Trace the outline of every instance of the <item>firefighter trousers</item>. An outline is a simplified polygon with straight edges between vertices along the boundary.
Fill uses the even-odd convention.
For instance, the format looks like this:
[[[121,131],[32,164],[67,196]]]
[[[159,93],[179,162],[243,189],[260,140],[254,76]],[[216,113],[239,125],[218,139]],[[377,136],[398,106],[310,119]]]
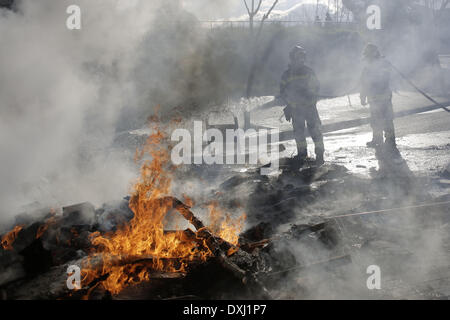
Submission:
[[[292,118],[293,124],[294,136],[297,144],[298,154],[299,158],[307,158],[307,153],[306,126],[314,142],[315,146],[315,151],[316,157],[320,157],[323,158],[324,151],[324,147],[323,136],[321,129],[321,121],[316,106],[314,105],[306,108],[302,106],[293,106]]]
[[[370,108],[371,118],[370,123],[373,130],[373,142],[378,145],[385,143],[392,146],[396,145],[395,137],[394,118],[393,107],[392,102],[389,98],[389,100],[370,101]]]

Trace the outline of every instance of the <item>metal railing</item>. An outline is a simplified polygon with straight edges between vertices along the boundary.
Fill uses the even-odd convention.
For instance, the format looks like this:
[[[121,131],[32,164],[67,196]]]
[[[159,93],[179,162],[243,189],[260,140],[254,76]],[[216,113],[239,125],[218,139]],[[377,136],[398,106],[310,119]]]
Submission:
[[[448,55],[439,55],[439,57],[442,69],[443,68],[450,69],[450,54],[446,54]]]
[[[287,27],[303,26],[307,26],[330,27],[330,28],[337,27],[355,28],[359,25],[352,21],[318,21],[296,20],[266,20],[262,22],[266,25],[281,25]],[[202,27],[211,29],[218,28],[250,28],[250,22],[246,20],[204,20],[199,22]],[[253,23],[255,27],[260,25],[261,21],[254,21]]]

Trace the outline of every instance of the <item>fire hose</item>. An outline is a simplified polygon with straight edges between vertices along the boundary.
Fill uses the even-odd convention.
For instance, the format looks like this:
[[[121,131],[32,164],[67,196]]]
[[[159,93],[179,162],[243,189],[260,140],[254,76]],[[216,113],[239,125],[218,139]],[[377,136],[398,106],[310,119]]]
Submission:
[[[437,101],[428,94],[423,90],[416,85],[404,74],[395,66],[389,61],[385,59],[385,60],[394,71],[399,74],[400,77],[404,80],[419,93],[425,97],[426,99],[430,101],[437,106],[450,113],[450,110],[445,106]],[[359,84],[349,90],[348,89],[345,93],[337,95],[337,94],[333,95],[320,93],[317,97],[320,99],[330,99],[335,98],[341,96],[348,96],[359,88]],[[269,103],[261,106],[256,109],[264,109],[271,104]],[[272,104],[276,101],[282,101],[281,97],[277,96],[272,103]],[[351,106],[351,102],[349,99],[349,103]]]
[[[396,208],[391,208],[380,210],[346,214],[342,215],[326,217],[329,221],[343,218],[352,217],[356,217],[368,215],[377,214],[397,213],[401,210],[405,210],[419,208],[423,208],[439,206],[448,205],[450,204],[450,201],[443,201],[445,202],[423,203],[419,203],[415,205],[408,206]],[[273,272],[262,273],[262,275],[266,277],[270,277],[276,275],[283,274],[292,271],[300,270],[327,264],[332,263],[343,263],[341,264],[351,263],[352,260],[350,255],[344,255],[321,261],[317,262],[310,265],[297,265],[287,269],[279,271]],[[279,237],[274,237],[265,241],[276,241],[282,239]]]
[[[395,66],[389,61],[386,58],[385,60],[392,69],[413,88],[427,99],[436,105],[445,110],[445,111],[450,113],[450,110],[445,106],[438,102],[423,90],[421,89],[416,85],[412,81]],[[347,96],[353,92],[357,89],[359,85],[354,88],[348,91],[344,94],[338,95],[341,96]],[[328,98],[334,98],[334,96],[330,95],[319,94],[318,97],[327,99]]]
[[[445,110],[445,111],[450,113],[450,110],[445,106],[438,102],[430,96],[425,92],[418,87],[405,75],[396,67],[389,61],[388,60],[384,60],[391,66],[391,68],[395,71],[408,83],[418,92],[422,95],[427,99],[435,104],[435,105],[440,107]]]

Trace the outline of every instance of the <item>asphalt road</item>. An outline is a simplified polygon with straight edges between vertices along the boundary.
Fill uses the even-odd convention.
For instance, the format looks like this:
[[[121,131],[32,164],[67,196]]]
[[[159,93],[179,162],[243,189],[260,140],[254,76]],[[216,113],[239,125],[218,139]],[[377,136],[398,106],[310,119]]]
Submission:
[[[437,108],[431,111],[423,112],[424,107],[429,107],[428,110],[433,109],[431,102],[415,92],[400,92],[393,95],[394,110],[399,116],[395,121],[397,140],[401,153],[413,172],[429,175],[435,175],[444,170],[450,161],[450,114],[441,109]],[[368,107],[360,106],[358,94],[353,96],[324,100],[318,102],[318,108],[323,124],[325,135],[326,160],[344,165],[352,172],[369,175],[371,170],[378,168],[378,162],[375,157],[373,150],[366,147],[366,142],[371,141],[371,129],[369,125],[369,112]],[[283,106],[276,106],[265,109],[258,109],[257,103],[253,103],[254,110],[251,114],[252,123],[261,127],[280,128],[280,140],[286,149],[282,152],[281,157],[290,157],[296,154],[296,147],[293,138],[292,125],[283,118]],[[269,102],[274,97],[263,97],[258,100],[259,104]],[[309,153],[313,157],[313,147],[311,139],[309,139]],[[450,98],[439,98],[435,99],[442,103]]]

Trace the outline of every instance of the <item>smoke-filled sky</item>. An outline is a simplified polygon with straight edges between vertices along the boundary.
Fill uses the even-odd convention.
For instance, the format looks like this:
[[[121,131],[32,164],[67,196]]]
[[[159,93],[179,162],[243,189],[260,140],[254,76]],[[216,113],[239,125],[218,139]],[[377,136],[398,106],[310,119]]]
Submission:
[[[110,144],[113,136],[115,122],[124,103],[133,104],[133,89],[135,85],[129,76],[136,67],[136,51],[144,36],[148,32],[153,18],[152,14],[161,1],[146,1],[82,0],[76,2],[82,9],[82,31],[71,31],[66,28],[66,9],[73,1],[35,0],[24,0],[19,3],[18,13],[2,10],[0,16],[0,132],[0,220],[12,216],[19,205],[39,200],[45,203],[87,201],[100,202],[106,199],[120,197],[127,194],[127,182],[132,176],[132,171],[110,154],[92,157],[94,151]]]
[[[177,20],[176,12],[180,4],[200,19],[219,19],[240,16],[246,13],[242,0],[76,0],[82,11],[82,30],[76,31],[66,29],[66,8],[76,2],[72,0],[20,0],[17,13],[1,9],[0,17],[0,223],[8,220],[20,212],[20,206],[38,201],[44,205],[57,206],[89,201],[98,206],[106,201],[119,199],[128,194],[130,183],[138,171],[130,164],[120,152],[109,150],[117,128],[117,122],[125,106],[143,105],[143,91],[149,84],[171,80],[161,69],[142,61],[160,61],[149,54],[147,48],[153,53],[160,51],[160,55],[176,54],[176,45],[164,45],[165,37],[148,37],[159,17],[156,10],[162,5],[167,7],[165,18],[170,19],[170,12],[174,12],[173,21]],[[315,3],[315,0],[280,0],[277,10],[286,10],[299,3]],[[397,56],[405,63],[415,65],[404,60],[406,47],[400,42]],[[432,247],[440,248],[440,240],[433,239]],[[175,64],[184,57],[179,57],[168,62]],[[265,0],[263,10],[273,2]],[[147,105],[151,108],[152,102],[148,100]]]
[[[146,101],[150,84],[161,83],[161,87],[168,87],[165,83],[173,80],[157,65],[169,55],[178,55],[173,49],[177,34],[171,39],[155,35],[154,27],[180,20],[180,9],[182,4],[193,13],[202,15],[233,14],[242,9],[237,9],[238,1],[211,1],[117,0],[79,0],[75,2],[81,9],[82,30],[67,30],[67,6],[75,4],[70,0],[20,0],[16,12],[2,9],[0,13],[0,126],[0,222],[16,215],[21,206],[36,201],[46,205],[67,205],[78,202],[91,201],[97,206],[108,200],[118,199],[128,194],[130,183],[137,172],[136,168],[131,167],[120,152],[107,150],[112,143],[119,119],[125,108],[140,107],[153,108],[154,101]],[[152,56],[159,52],[160,57]],[[177,59],[183,60],[179,53]]]
[[[247,14],[247,12],[243,0],[225,0],[227,1],[219,0],[182,0],[185,9],[195,14],[200,19],[226,19],[238,17]],[[316,4],[317,0],[280,0],[275,9],[283,11],[289,9],[300,3],[307,4]],[[269,8],[271,7],[274,1],[272,0],[263,0],[261,10],[265,12]],[[319,3],[324,5],[328,5],[329,0],[320,0]],[[250,4],[252,0],[248,0],[247,3]],[[334,2],[335,1],[331,1],[330,7]]]
[[[186,37],[173,31],[172,39],[166,35],[149,37],[154,26],[177,21],[180,17],[177,13],[181,5],[200,19],[230,17],[246,13],[242,0],[185,0],[181,1],[115,0],[77,0],[82,12],[82,30],[70,30],[66,29],[67,7],[74,2],[70,0],[21,0],[17,12],[1,9],[0,19],[0,219],[13,216],[20,205],[35,201],[47,203],[57,202],[64,205],[80,201],[91,201],[98,205],[104,200],[120,198],[128,193],[128,183],[137,171],[124,164],[121,155],[104,151],[112,142],[119,117],[126,106],[152,106],[152,101],[142,101],[150,84],[161,83],[161,87],[180,78],[168,76],[157,57],[150,55],[159,52],[160,56],[176,55],[177,37]],[[277,9],[286,10],[299,3],[316,2],[312,0],[285,0],[279,2]],[[183,57],[166,60],[173,64],[177,61],[192,61]],[[162,19],[158,10],[162,5],[166,9]],[[181,90],[171,90],[170,96],[180,95]],[[263,5],[270,6],[272,1],[266,0]]]

